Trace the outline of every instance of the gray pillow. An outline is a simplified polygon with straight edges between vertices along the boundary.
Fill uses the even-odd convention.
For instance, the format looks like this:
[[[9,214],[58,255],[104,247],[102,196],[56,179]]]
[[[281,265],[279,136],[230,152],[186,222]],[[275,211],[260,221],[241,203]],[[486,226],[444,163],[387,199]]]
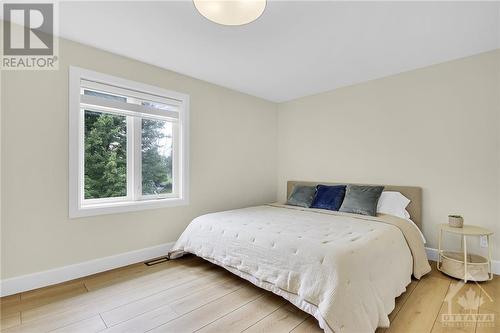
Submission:
[[[376,216],[377,204],[382,192],[384,188],[383,186],[376,186],[354,185],[348,185],[346,191],[345,197],[343,202],[339,210],[340,212],[344,212],[358,214],[363,215]]]
[[[316,192],[316,187],[314,186],[294,185],[293,189],[288,199],[286,204],[289,205],[298,206],[308,208],[310,207],[315,196]]]

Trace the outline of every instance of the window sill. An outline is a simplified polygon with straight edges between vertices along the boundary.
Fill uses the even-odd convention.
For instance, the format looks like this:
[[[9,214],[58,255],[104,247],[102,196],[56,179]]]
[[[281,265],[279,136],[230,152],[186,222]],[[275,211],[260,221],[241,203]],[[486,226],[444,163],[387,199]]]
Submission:
[[[124,201],[109,203],[101,203],[70,208],[69,215],[70,218],[76,218],[112,214],[162,208],[167,207],[184,206],[189,204],[188,200],[184,198],[165,198],[163,199],[159,199],[136,201]]]

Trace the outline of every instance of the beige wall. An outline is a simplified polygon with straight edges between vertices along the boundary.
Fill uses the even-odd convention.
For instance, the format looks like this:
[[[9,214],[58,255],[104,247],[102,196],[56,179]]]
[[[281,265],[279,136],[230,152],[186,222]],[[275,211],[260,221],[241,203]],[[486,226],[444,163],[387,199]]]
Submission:
[[[488,227],[496,232],[494,258],[500,259],[500,65],[500,50],[441,64],[284,103],[279,106],[278,175],[278,191],[280,200],[284,200],[286,179],[324,181],[339,181],[421,186],[423,190],[423,213],[424,233],[428,240],[427,246],[437,247],[438,223],[446,223],[448,213],[464,214],[466,223]]]
[[[277,116],[275,104],[198,80],[82,45],[62,40],[60,44],[60,69],[55,71],[2,72],[2,199],[2,278],[7,278],[143,248],[175,240],[192,218],[203,213],[258,204],[276,200],[276,128]],[[190,135],[191,195],[189,206],[153,210],[70,220],[68,214],[68,65],[73,65],[189,94],[191,99],[191,131]]]

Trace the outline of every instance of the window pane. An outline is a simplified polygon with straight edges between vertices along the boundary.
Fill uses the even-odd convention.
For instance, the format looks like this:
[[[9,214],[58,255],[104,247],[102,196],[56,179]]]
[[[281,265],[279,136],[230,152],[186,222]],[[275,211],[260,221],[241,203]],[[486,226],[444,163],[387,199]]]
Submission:
[[[158,120],[142,119],[142,194],[146,195],[172,193],[172,150],[173,146],[172,133],[172,123],[166,121]]]
[[[127,102],[127,98],[125,97],[115,95],[102,92],[101,92],[90,90],[85,89],[84,92],[85,95],[94,96],[123,102]]]
[[[126,136],[127,132],[126,117],[90,111],[85,111],[85,176],[84,183],[85,199],[91,199],[117,197],[126,196],[127,192],[127,169]]]
[[[144,106],[148,106],[149,107],[158,109],[163,110],[168,110],[172,108],[169,105],[161,103],[150,101],[143,101],[140,103]]]

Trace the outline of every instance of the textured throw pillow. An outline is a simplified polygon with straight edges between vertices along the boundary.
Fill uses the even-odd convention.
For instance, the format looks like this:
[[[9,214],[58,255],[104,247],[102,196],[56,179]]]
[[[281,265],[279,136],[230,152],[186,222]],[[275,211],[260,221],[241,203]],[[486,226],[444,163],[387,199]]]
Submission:
[[[347,185],[345,197],[341,207],[339,211],[343,212],[352,213],[363,215],[376,216],[377,208],[377,204],[382,192],[384,188],[383,186],[376,186],[354,185]]]
[[[316,196],[310,208],[328,209],[326,210],[338,211],[344,199],[346,189],[346,185],[325,186],[327,185],[319,185],[315,188],[317,189]]]
[[[314,186],[294,185],[293,189],[288,199],[286,204],[289,205],[298,206],[308,208],[310,207],[312,203],[316,193],[316,189]]]

